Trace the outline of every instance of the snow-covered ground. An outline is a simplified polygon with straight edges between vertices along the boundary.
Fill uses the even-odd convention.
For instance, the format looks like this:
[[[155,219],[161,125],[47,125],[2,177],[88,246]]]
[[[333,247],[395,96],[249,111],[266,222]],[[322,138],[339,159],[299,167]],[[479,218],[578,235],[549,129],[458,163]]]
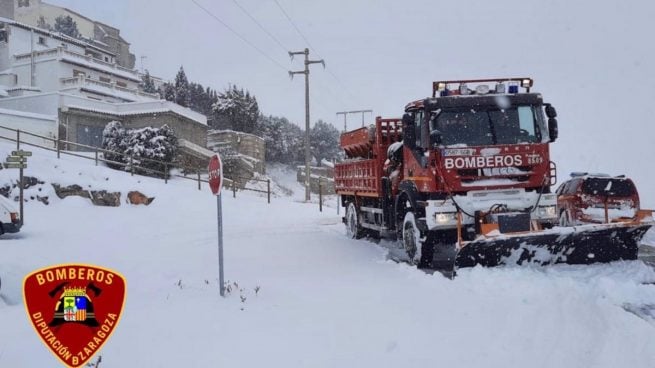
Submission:
[[[0,237],[0,275],[3,279],[0,304],[0,367],[53,367],[59,364],[35,334],[22,307],[21,284],[23,276],[36,269],[58,263],[85,262],[113,268],[127,277],[128,296],[123,319],[101,352],[103,367],[414,367],[442,366],[459,367],[652,367],[655,360],[655,316],[649,317],[649,306],[655,306],[655,271],[640,261],[587,266],[565,266],[460,270],[455,281],[428,274],[407,265],[389,261],[383,248],[366,240],[348,240],[334,208],[319,213],[316,205],[280,196],[267,205],[265,198],[245,192],[223,198],[225,235],[226,276],[233,289],[225,299],[218,297],[217,268],[216,202],[207,188],[198,191],[193,181],[175,180],[168,183],[93,166],[93,161],[62,157],[34,150],[27,172],[43,180],[125,192],[136,189],[156,198],[150,206],[93,207],[87,200],[71,197],[59,201],[51,192],[49,206],[33,200],[26,204],[25,226],[19,234]],[[15,170],[1,170],[0,184],[18,175]],[[0,158],[13,147],[0,142]],[[49,184],[31,190],[43,196]],[[283,169],[268,171],[275,178]]]

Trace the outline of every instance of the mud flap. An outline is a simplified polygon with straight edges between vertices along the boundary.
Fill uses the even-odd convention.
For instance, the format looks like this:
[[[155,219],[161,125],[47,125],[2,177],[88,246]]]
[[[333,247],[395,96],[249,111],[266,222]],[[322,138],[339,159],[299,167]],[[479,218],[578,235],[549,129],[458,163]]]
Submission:
[[[576,264],[589,264],[599,262],[608,262],[620,260],[637,260],[639,242],[652,224],[627,225],[623,224],[611,225],[593,225],[571,228],[546,230],[538,233],[515,235],[508,235],[465,242],[458,252],[455,245],[446,247],[442,246],[440,250],[435,249],[433,264],[434,268],[444,271],[452,271],[458,268],[471,267],[479,264],[485,267],[492,267],[501,265],[528,264],[546,265],[559,263]]]

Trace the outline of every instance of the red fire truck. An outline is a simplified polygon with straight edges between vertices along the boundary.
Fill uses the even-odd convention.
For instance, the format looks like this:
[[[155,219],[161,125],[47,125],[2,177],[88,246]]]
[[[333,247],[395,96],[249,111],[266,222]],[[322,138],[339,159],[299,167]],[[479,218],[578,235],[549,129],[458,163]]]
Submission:
[[[549,144],[557,139],[558,132],[555,108],[544,102],[541,94],[530,92],[533,82],[531,78],[503,78],[497,79],[442,81],[433,83],[432,97],[408,103],[402,119],[376,118],[375,126],[365,127],[342,134],[340,143],[347,158],[335,166],[335,186],[345,210],[344,221],[348,235],[356,239],[365,235],[399,239],[398,244],[412,263],[446,272],[478,264],[489,266],[512,263],[589,263],[636,258],[638,243],[652,223],[651,211],[642,211],[633,223],[594,225],[568,228],[556,227],[558,219],[556,194],[550,192],[556,181],[556,168],[549,156]]]

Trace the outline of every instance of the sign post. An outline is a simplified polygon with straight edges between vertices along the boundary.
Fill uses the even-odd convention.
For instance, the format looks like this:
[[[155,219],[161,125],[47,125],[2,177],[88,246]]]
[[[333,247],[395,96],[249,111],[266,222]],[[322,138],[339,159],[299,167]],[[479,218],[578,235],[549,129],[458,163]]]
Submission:
[[[223,298],[225,294],[224,275],[223,248],[223,237],[222,214],[222,207],[221,192],[223,181],[222,163],[218,154],[216,154],[211,158],[208,166],[209,180],[209,186],[212,192],[217,198],[217,217],[218,239],[219,276],[220,294]]]
[[[3,165],[5,169],[14,168],[19,168],[19,207],[20,225],[22,226],[24,222],[24,178],[23,171],[27,166],[27,157],[32,156],[32,151],[27,151],[20,150],[16,151],[12,151],[10,156],[6,157],[6,161]]]

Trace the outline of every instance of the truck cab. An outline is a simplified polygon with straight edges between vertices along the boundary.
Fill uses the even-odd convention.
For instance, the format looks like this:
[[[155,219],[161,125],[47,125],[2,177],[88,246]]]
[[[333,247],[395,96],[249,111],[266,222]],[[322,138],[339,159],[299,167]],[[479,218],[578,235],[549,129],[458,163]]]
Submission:
[[[555,165],[549,159],[549,144],[557,139],[557,126],[555,109],[544,103],[541,94],[528,92],[533,83],[530,78],[514,78],[502,80],[474,80],[433,82],[433,97],[411,102],[406,106],[403,118],[404,144],[404,177],[401,186],[408,193],[424,200],[425,212],[424,225],[428,230],[455,229],[458,222],[466,228],[462,235],[467,240],[481,233],[480,223],[497,223],[487,229],[500,231],[511,230],[529,231],[535,227],[551,227],[557,220],[557,197],[549,192],[556,179]],[[495,221],[486,221],[485,217],[493,214]],[[519,93],[519,87],[526,89],[524,93]],[[457,212],[464,214],[459,219]]]

